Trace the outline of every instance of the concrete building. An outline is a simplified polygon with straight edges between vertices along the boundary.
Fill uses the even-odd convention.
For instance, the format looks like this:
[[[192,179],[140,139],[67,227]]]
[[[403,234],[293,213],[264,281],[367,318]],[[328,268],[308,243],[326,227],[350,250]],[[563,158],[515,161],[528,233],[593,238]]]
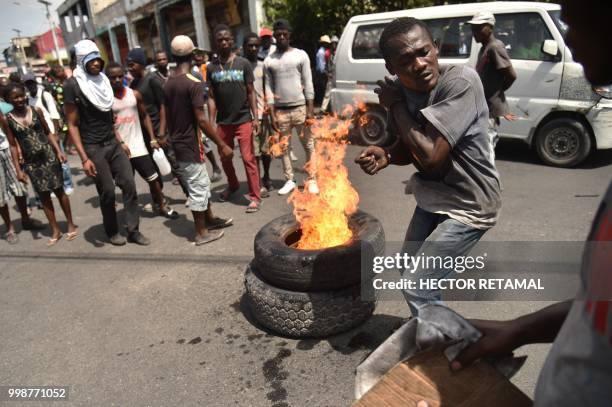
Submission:
[[[228,25],[234,33],[237,43],[241,43],[244,35],[250,31],[258,32],[264,17],[262,4],[262,0],[160,0],[156,1],[144,0],[124,0],[124,6],[129,18],[134,24],[135,36],[141,46],[147,50],[147,55],[152,59],[154,50],[162,49],[169,53],[171,39],[177,35],[189,35],[200,48],[212,50],[212,29],[218,24],[223,23]]]
[[[95,38],[95,32],[93,22],[91,18],[92,11],[88,0],[65,0],[57,9],[61,29],[66,48],[70,49],[74,44],[82,39]]]
[[[113,60],[120,63],[124,63],[129,49],[135,47],[138,43],[133,37],[133,28],[126,13],[123,0],[90,0],[91,6],[93,11],[97,42],[104,58],[108,60]]]
[[[224,23],[230,26],[236,38],[236,43],[241,44],[243,36],[250,31],[258,32],[263,18],[262,0],[84,0],[67,0],[57,9],[60,16],[65,41],[68,47],[83,38],[91,38],[95,36],[105,58],[124,63],[128,49],[138,46],[144,47],[148,58],[152,59],[156,50],[170,51],[170,41],[175,36],[181,34],[190,36],[199,47],[212,50],[211,31],[217,24]],[[74,31],[68,31],[68,21],[75,20],[75,16],[83,16],[69,27],[78,27],[76,35]]]

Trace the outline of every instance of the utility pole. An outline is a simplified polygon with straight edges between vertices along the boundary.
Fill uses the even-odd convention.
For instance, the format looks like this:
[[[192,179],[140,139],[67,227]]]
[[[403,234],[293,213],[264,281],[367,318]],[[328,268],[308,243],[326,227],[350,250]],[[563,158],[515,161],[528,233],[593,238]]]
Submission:
[[[19,48],[21,48],[21,52],[23,61],[22,70],[25,75],[27,72],[27,57],[25,53],[25,51],[21,43],[21,30],[17,29],[11,29],[17,33],[18,47]]]
[[[58,42],[56,35],[56,32],[55,25],[51,17],[50,11],[49,10],[49,6],[52,4],[48,1],[44,0],[36,0],[40,3],[45,5],[46,9],[46,16],[51,27],[52,36],[55,50],[59,64],[63,66],[63,61],[60,52]]]

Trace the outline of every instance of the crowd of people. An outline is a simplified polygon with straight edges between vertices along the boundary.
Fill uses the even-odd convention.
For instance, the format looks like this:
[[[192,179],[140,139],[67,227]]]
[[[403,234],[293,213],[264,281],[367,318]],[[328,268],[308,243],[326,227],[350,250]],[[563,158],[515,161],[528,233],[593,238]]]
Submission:
[[[233,162],[234,146],[238,145],[248,184],[248,203],[245,213],[257,213],[273,188],[270,176],[270,142],[275,139],[280,147],[285,183],[276,193],[286,195],[296,188],[290,139],[293,132],[297,133],[309,161],[314,153],[314,141],[308,127],[313,123],[315,93],[309,58],[306,52],[290,45],[291,27],[287,20],[280,19],[270,28],[246,35],[239,53],[229,27],[221,23],[212,30],[217,54],[197,48],[189,37],[180,34],[171,41],[171,56],[177,67],[169,69],[169,56],[163,51],[155,52],[153,69],[147,69],[146,51],[139,47],[129,50],[125,65],[104,61],[96,44],[90,40],[80,40],[71,51],[70,77],[60,65],[51,67],[42,85],[33,74],[13,75],[2,83],[2,105],[0,141],[0,211],[6,226],[5,240],[14,245],[19,240],[11,220],[8,202],[13,196],[20,211],[22,230],[45,229],[44,225],[30,216],[27,187],[28,179],[52,230],[47,246],[77,238],[79,231],[73,220],[69,197],[74,189],[67,155],[79,155],[84,173],[94,180],[99,199],[103,226],[110,243],[114,245],[134,244],[149,245],[151,240],[140,231],[138,195],[134,178],[135,172],[148,184],[152,203],[144,208],[168,219],[178,219],[178,213],[170,207],[164,193],[162,168],[167,164],[176,184],[180,186],[193,217],[196,246],[211,242],[223,237],[223,229],[233,224],[233,220],[213,215],[211,207],[211,183],[227,178],[227,188],[218,196],[221,202],[229,200],[240,188]],[[328,75],[333,56],[329,51],[333,42],[325,35],[320,42],[327,52],[317,56],[317,71]],[[127,239],[120,231],[116,209],[115,187],[122,191]],[[59,229],[54,210],[52,196],[57,197],[68,224],[66,232]],[[319,192],[315,175],[311,173],[304,186],[312,195]],[[206,161],[212,166],[212,177],[208,173]]]
[[[315,94],[326,107],[337,38],[322,35],[315,59],[314,80],[307,52],[291,46],[291,25],[282,18],[266,29],[245,35],[240,56],[235,50],[234,38],[228,26],[221,24],[214,28],[213,35],[218,55],[211,59],[184,34],[174,37],[170,48],[176,67],[171,72],[167,53],[160,51],[155,54],[155,70],[148,73],[145,51],[139,47],[128,51],[127,68],[115,62],[104,62],[94,41],[82,40],[74,46],[70,79],[59,65],[49,71],[47,86],[40,86],[32,75],[14,76],[3,82],[0,121],[0,212],[6,226],[5,240],[13,244],[19,241],[11,221],[8,202],[14,196],[24,230],[40,230],[46,226],[29,216],[26,181],[30,182],[52,229],[48,246],[79,237],[69,201],[73,186],[66,154],[78,154],[85,173],[94,179],[100,202],[104,229],[112,245],[126,245],[116,215],[115,186],[122,190],[128,241],[143,246],[151,242],[139,229],[139,209],[134,173],[138,173],[149,186],[153,211],[167,219],[177,219],[177,213],[168,206],[163,190],[160,151],[187,200],[194,222],[196,246],[219,240],[234,220],[213,215],[210,184],[226,176],[228,186],[220,195],[221,202],[229,199],[240,188],[233,163],[234,147],[237,142],[249,187],[247,213],[257,213],[271,190],[269,136],[276,133],[288,141],[295,130],[310,161],[316,144],[308,128],[314,121]],[[396,142],[388,148],[368,146],[355,160],[367,174],[375,175],[389,165],[414,165],[418,170],[409,183],[417,204],[404,240],[422,244],[414,251],[432,256],[465,256],[496,222],[501,205],[501,188],[494,152],[500,118],[512,120],[504,94],[517,77],[503,43],[494,37],[495,16],[483,11],[469,20],[475,41],[483,44],[475,68],[464,66],[439,66],[437,45],[426,23],[408,16],[388,23],[378,44],[391,77],[378,82],[379,103],[389,112],[388,128]],[[474,321],[484,336],[454,359],[450,368],[457,370],[484,356],[503,355],[524,344],[556,340],[537,385],[536,405],[602,405],[609,401],[611,303],[596,296],[608,258],[586,250],[579,300],[560,303],[512,321]],[[570,25],[567,39],[578,60],[584,63],[586,78],[596,86],[612,82],[606,50],[611,44],[601,40],[597,29],[610,18],[599,2],[588,1],[590,7],[582,7],[577,1],[564,0],[563,17]],[[594,241],[610,241],[611,191],[609,186],[588,239]],[[424,304],[442,301],[440,291],[406,290],[405,295],[414,316]],[[284,196],[296,188],[290,142],[283,144],[282,161],[285,184],[277,192]],[[455,270],[443,268],[404,272],[404,277],[415,275],[446,279]],[[59,228],[51,195],[55,195],[67,221],[67,231]],[[310,173],[304,188],[313,195],[319,192],[315,173]],[[212,166],[212,178],[207,174],[206,157]],[[215,156],[213,143],[217,148],[220,167]]]

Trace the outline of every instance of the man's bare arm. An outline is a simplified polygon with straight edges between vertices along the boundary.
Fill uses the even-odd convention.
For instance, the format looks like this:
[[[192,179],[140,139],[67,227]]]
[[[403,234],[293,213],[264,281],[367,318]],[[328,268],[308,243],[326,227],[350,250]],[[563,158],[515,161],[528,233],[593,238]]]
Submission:
[[[166,111],[165,104],[161,104],[160,106],[159,115],[160,120],[159,125],[159,131],[158,138],[162,138],[162,139],[166,138],[167,134],[167,126]]]
[[[233,151],[217,134],[211,123],[207,120],[205,116],[203,107],[193,107],[194,115],[196,118],[199,128],[203,131],[205,135],[213,141],[217,146],[222,160],[227,160],[233,158]]]
[[[8,142],[9,142],[11,157],[13,161],[16,173],[20,181],[22,181],[26,179],[21,169],[20,160],[19,158],[20,154],[19,150],[19,146],[3,114],[0,112],[0,125],[4,133],[7,137]]]
[[[524,345],[538,343],[549,343],[555,340],[568,314],[573,302],[566,301],[552,305],[533,313],[522,316],[514,320],[506,321],[471,320],[471,322],[483,335],[479,340],[462,351],[452,363],[451,367],[455,370],[462,368],[481,358],[491,356],[502,356],[510,354],[515,349]]]
[[[509,66],[500,70],[504,76],[504,81],[503,79],[502,87],[504,91],[511,87],[511,86],[515,81],[517,79],[517,75],[513,67]]]
[[[216,123],[216,117],[217,111],[214,92],[211,85],[208,91],[208,100],[207,102],[209,119],[210,123]]]
[[[157,139],[157,135],[155,134],[154,129],[151,118],[147,112],[146,107],[141,94],[137,91],[133,91],[134,94],[137,101],[137,105],[139,116],[143,121],[144,126],[146,130],[151,136],[153,139]]]
[[[81,138],[80,131],[78,125],[78,110],[76,105],[72,103],[65,103],[64,107],[67,121],[68,123],[68,134],[72,142],[75,147],[83,165],[83,167],[88,176],[95,177],[96,175],[96,171],[95,166],[88,156],[84,149]]]

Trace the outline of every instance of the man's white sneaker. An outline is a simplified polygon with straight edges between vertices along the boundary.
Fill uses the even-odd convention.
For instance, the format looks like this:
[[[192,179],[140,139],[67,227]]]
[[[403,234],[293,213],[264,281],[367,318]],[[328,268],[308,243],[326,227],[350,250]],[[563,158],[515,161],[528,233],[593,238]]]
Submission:
[[[67,195],[69,196],[73,194],[74,190],[74,188],[72,187],[65,187],[64,190],[66,194]]]
[[[283,186],[283,187],[278,190],[278,195],[285,195],[289,193],[294,189],[296,188],[296,183],[292,180],[288,180]]]
[[[308,192],[311,194],[315,194],[313,195],[319,194],[319,189],[316,180],[310,180],[306,182]]]

